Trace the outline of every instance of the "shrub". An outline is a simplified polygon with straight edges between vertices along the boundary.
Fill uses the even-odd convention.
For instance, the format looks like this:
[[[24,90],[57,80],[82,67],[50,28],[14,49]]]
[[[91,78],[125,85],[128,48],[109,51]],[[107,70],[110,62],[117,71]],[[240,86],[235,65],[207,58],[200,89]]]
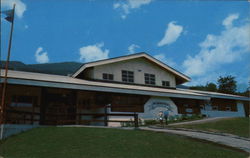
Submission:
[[[121,127],[133,127],[134,126],[134,122],[133,119],[130,119],[130,121],[124,122],[120,122]],[[140,121],[139,122],[140,124]]]
[[[150,125],[154,125],[158,123],[158,121],[156,120],[144,120],[144,124],[147,126]]]
[[[188,120],[188,116],[185,114],[183,114],[181,118],[181,120]]]
[[[138,122],[139,124],[139,126],[143,126],[144,125],[142,119],[139,118]]]

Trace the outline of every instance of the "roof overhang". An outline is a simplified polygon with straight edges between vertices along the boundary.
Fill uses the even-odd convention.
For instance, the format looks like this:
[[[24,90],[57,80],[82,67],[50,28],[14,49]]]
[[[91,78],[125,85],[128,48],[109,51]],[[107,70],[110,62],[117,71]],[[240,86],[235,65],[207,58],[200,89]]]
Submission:
[[[10,70],[8,74],[8,84],[24,85],[44,87],[60,88],[71,89],[81,90],[94,91],[106,92],[119,93],[134,94],[143,95],[156,96],[167,97],[184,98],[197,99],[206,100],[210,100],[210,97],[206,96],[206,95],[189,92],[186,92],[174,89],[170,89],[154,87],[150,87],[135,85],[129,85],[113,83],[106,83],[95,81],[90,81],[79,79],[74,78],[67,76],[53,75],[37,73],[26,72],[16,71],[12,71]],[[4,76],[4,74],[1,70],[1,76]],[[1,82],[3,82],[3,78],[1,78]]]
[[[210,100],[210,97],[203,95],[196,95],[180,93],[168,92],[149,91],[143,90],[134,89],[118,88],[102,86],[85,85],[73,84],[65,83],[53,82],[39,81],[20,79],[15,79],[9,78],[8,80],[8,84],[24,85],[33,86],[46,87],[57,88],[61,88],[78,90],[97,91],[101,92],[120,93],[131,94],[144,95],[155,96],[164,97],[183,98],[193,99],[206,100]],[[2,78],[1,81],[2,83]]]
[[[202,94],[206,95],[212,98],[227,99],[242,101],[250,101],[250,98],[248,97],[241,96],[229,94],[215,92],[203,91],[196,90],[184,89],[178,88],[178,90],[186,91],[187,92],[191,92],[195,93]]]

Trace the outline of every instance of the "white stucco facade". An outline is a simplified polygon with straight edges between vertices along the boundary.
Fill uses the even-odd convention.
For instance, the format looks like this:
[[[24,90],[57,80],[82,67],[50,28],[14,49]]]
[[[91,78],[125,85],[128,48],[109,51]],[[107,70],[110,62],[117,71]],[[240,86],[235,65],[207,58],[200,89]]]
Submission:
[[[242,102],[238,101],[237,104],[237,111],[225,111],[213,110],[211,105],[205,105],[205,109],[203,109],[201,110],[201,114],[206,115],[208,117],[245,117],[245,113],[244,104]]]
[[[176,87],[176,82],[175,77],[172,73],[168,72],[155,64],[154,64],[146,59],[142,58],[135,58],[137,59],[126,60],[124,61],[107,64],[93,67],[93,69],[91,73],[90,73],[94,80],[95,79],[102,80],[103,78],[102,74],[104,73],[113,74],[114,76],[114,81],[122,82],[122,70],[134,71],[134,83],[137,84],[145,84],[144,75],[144,73],[154,74],[155,76],[155,84],[158,86],[162,86],[162,81],[169,81],[170,83],[170,87]]]
[[[166,97],[151,97],[146,103],[144,106],[144,113],[140,113],[139,116],[139,118],[146,119],[157,119],[158,117],[159,112],[161,111],[163,112],[168,111],[169,115],[169,116],[173,116],[178,115],[178,111],[177,107],[173,101],[170,98]]]

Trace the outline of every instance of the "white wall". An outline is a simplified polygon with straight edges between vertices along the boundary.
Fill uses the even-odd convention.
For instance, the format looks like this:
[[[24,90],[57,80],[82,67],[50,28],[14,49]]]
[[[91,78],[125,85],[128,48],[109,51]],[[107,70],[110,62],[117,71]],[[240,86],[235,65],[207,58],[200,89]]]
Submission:
[[[2,126],[4,127],[3,135],[3,138],[6,138],[13,135],[29,130],[33,128],[39,127],[39,125],[35,125],[23,124],[6,124]]]
[[[102,79],[102,74],[105,73],[113,74],[114,76],[114,81],[118,81],[120,82],[122,81],[122,77],[121,70],[126,70],[133,71],[134,73],[134,83],[139,84],[145,84],[144,75],[144,73],[155,74],[156,80],[156,85],[161,86],[162,86],[162,80],[166,81],[170,81],[170,87],[176,87],[176,85],[175,76],[171,73],[170,73],[156,65],[143,58],[136,58],[138,59],[133,59],[125,61],[113,63],[94,67],[94,79]]]
[[[201,114],[207,115],[209,117],[245,117],[245,115],[244,104],[242,102],[238,101],[237,104],[237,111],[224,111],[212,110],[212,107],[208,105],[205,106],[205,110],[201,110]]]
[[[177,107],[173,101],[170,98],[166,97],[151,97],[146,103],[144,106],[144,113],[140,113],[139,116],[139,118],[146,119],[154,119],[158,118],[158,115],[160,111],[169,111],[169,116],[171,116],[178,115],[178,111]]]

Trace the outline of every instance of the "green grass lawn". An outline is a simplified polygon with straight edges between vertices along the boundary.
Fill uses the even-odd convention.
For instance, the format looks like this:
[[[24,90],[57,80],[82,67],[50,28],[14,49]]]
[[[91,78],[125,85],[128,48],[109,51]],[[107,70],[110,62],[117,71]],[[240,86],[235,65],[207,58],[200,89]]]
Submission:
[[[249,130],[250,126],[249,122],[249,118],[231,118],[229,119],[225,119],[212,122],[203,123],[199,124],[179,125],[173,126],[176,127],[186,128],[193,129],[197,129],[202,130],[215,132],[219,132],[228,133],[244,137],[249,137]]]
[[[1,142],[0,143],[0,155],[6,158],[159,158],[167,157],[170,158],[228,158],[226,157],[235,158],[247,157],[246,153],[207,143],[195,141],[195,140],[184,137],[162,133],[150,132],[151,131],[129,130],[112,129],[90,128],[50,127],[45,128],[37,128],[9,138]]]

